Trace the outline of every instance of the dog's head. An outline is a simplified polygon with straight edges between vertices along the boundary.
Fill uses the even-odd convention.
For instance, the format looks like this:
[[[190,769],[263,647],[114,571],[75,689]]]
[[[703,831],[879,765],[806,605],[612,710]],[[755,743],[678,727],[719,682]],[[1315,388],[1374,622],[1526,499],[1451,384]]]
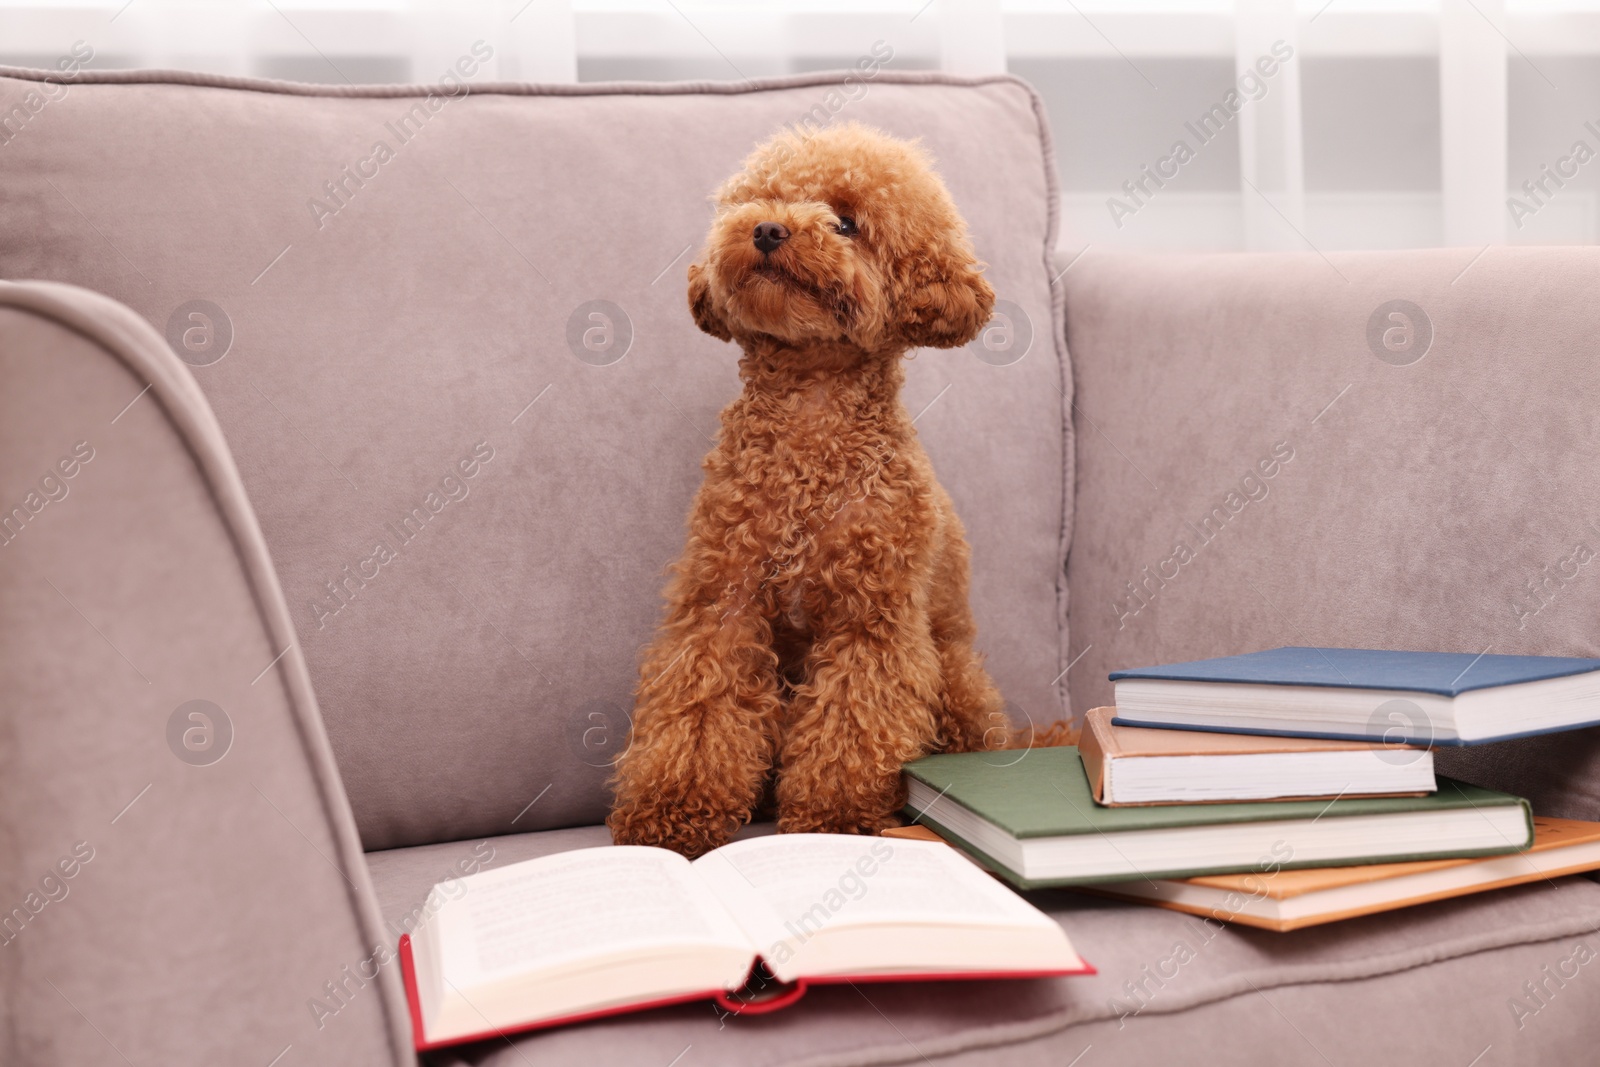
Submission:
[[[701,258],[689,267],[689,301],[696,323],[706,332],[723,340],[769,337],[792,346],[841,341],[867,351],[964,345],[990,318],[995,294],[982,276],[964,222],[922,148],[854,123],[814,132],[782,132],[758,147],[716,195],[717,213]]]

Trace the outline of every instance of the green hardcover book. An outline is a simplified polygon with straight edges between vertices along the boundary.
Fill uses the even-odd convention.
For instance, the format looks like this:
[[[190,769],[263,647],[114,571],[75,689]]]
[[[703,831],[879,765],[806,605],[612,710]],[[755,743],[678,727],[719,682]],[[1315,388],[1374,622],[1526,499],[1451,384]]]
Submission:
[[[1524,799],[1439,777],[1438,792],[1426,796],[1111,808],[1097,805],[1076,747],[1061,747],[1003,753],[940,754],[908,764],[908,815],[956,843],[1020,889],[1117,881],[1493,855],[1524,851],[1533,843],[1532,812]]]

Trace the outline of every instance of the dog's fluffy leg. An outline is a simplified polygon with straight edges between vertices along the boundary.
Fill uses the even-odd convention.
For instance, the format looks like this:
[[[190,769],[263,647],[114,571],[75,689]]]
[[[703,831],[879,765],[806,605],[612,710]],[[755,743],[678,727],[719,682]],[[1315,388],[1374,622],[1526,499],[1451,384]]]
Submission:
[[[668,847],[692,858],[726,843],[757,807],[773,758],[773,728],[780,710],[776,654],[771,649],[770,624],[744,602],[721,603],[686,595],[672,597],[672,613],[642,664],[630,747],[617,760],[614,779],[615,797],[608,823],[616,843]]]
[[[947,495],[940,486],[937,492],[941,514],[942,543],[931,584],[929,613],[932,632],[941,663],[943,698],[939,723],[940,744],[944,751],[960,752],[1007,748],[1011,739],[1011,728],[1001,695],[982,664],[982,656],[972,647],[978,630],[968,601],[970,552],[962,526]]]
[[[783,745],[777,789],[779,830],[785,832],[876,833],[899,822],[895,814],[905,801],[900,766],[933,750],[937,733],[940,665],[925,612],[901,598],[898,605],[878,604],[841,613],[832,628],[816,638],[808,660],[808,682],[797,688]],[[861,621],[876,616],[883,621],[870,629]]]
[[[1003,700],[969,640],[947,638],[935,641],[940,655],[944,694],[939,721],[940,750],[951,752],[965,752],[1008,748],[1011,733],[1011,724],[1005,713]]]

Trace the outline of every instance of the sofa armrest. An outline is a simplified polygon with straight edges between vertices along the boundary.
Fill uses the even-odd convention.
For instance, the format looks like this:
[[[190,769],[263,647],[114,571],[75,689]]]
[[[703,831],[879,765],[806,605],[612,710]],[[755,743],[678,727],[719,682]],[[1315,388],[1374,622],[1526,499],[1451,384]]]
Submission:
[[[192,376],[154,330],[128,308],[86,290],[50,283],[0,283],[0,616],[0,958],[8,1010],[0,1019],[0,1044],[29,1064],[119,1062],[154,1063],[270,1063],[291,1045],[293,1063],[414,1063],[403,998],[352,821],[272,563],[220,429]]]

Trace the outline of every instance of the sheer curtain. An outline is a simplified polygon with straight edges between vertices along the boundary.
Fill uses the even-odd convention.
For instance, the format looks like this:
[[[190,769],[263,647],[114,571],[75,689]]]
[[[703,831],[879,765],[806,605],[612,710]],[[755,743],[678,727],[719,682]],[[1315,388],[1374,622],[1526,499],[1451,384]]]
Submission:
[[[658,0],[0,0],[0,62],[64,70],[159,67],[331,83],[438,81],[470,56],[471,80],[741,79],[852,65],[864,56],[889,54],[886,68],[1018,73],[1040,88],[1050,112],[1063,188],[1063,250],[1091,245],[1220,249],[1356,248],[1596,241],[1600,140],[1600,0]]]

